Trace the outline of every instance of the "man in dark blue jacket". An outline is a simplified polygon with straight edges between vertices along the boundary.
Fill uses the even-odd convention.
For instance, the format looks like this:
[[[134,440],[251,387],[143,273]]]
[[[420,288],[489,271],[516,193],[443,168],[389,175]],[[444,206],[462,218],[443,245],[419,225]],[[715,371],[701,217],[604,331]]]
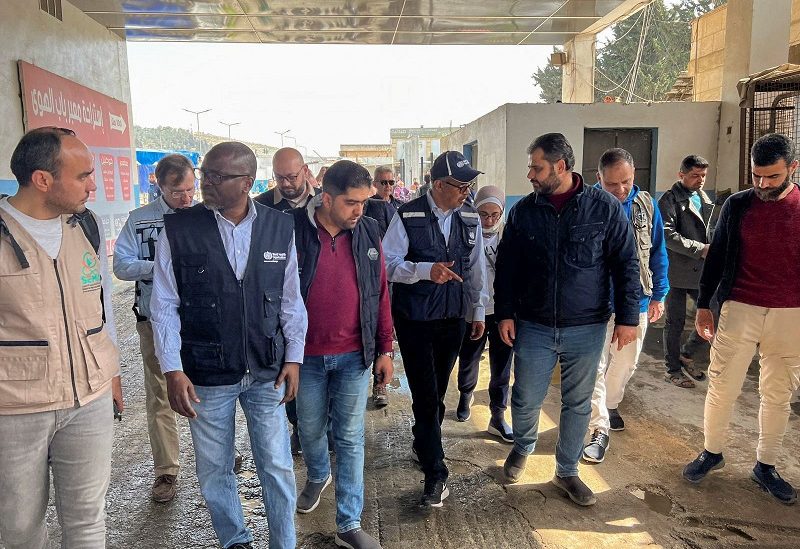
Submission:
[[[584,436],[590,419],[591,399],[607,323],[612,313],[610,284],[614,286],[615,325],[611,342],[620,348],[636,340],[639,311],[640,273],[633,233],[620,202],[606,192],[584,185],[580,175],[572,171],[575,159],[572,148],[562,134],[550,133],[538,137],[528,148],[528,177],[535,190],[511,209],[496,260],[495,308],[501,339],[514,347],[515,382],[512,389],[512,419],[515,444],[504,465],[504,473],[511,484],[521,479],[527,458],[534,450],[537,439],[539,413],[556,363],[560,361],[562,402],[559,437],[556,449],[556,473],[552,482],[580,506],[593,505],[596,501],[593,492],[579,479],[577,465],[582,453]]]

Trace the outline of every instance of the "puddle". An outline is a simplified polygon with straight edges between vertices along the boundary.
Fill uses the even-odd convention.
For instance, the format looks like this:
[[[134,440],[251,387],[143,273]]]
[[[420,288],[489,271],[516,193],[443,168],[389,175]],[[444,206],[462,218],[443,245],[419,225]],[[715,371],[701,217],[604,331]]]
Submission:
[[[642,501],[652,510],[660,514],[667,516],[671,514],[673,504],[671,499],[667,496],[646,490],[636,489],[629,492]]]

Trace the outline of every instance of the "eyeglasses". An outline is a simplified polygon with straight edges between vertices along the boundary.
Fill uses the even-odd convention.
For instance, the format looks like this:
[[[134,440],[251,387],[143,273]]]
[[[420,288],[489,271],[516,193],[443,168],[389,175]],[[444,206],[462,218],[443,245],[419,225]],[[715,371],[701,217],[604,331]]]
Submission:
[[[189,189],[191,190],[179,191],[172,191],[169,195],[174,199],[179,199],[185,197],[193,197],[195,193],[195,189]]]
[[[283,175],[278,175],[273,172],[273,176],[275,180],[279,183],[285,181],[294,184],[298,179],[301,173],[300,171],[295,174]]]
[[[395,180],[391,179],[393,180],[380,180],[379,183],[386,186],[390,186],[395,184]]]
[[[478,212],[478,213],[481,219],[494,220],[498,220],[501,218],[502,214],[501,212],[490,213],[481,211]]]
[[[470,190],[474,189],[476,185],[476,180],[469,183],[455,184],[444,178],[443,182],[450,186],[454,187],[460,191],[458,192],[465,193]]]
[[[213,185],[219,185],[224,182],[233,179],[244,177],[253,177],[248,174],[226,174],[211,170],[205,170],[201,168],[196,168],[194,171],[195,176],[198,180],[205,181]]]

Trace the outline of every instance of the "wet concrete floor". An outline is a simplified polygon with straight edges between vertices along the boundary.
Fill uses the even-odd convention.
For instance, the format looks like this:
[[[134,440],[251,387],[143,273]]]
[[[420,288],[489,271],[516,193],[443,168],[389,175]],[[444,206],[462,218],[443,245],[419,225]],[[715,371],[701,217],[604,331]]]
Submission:
[[[501,468],[510,446],[488,435],[488,363],[482,370],[471,419],[463,424],[455,420],[454,409],[458,399],[454,375],[448,396],[448,411],[443,427],[445,450],[451,472],[450,495],[443,508],[431,511],[418,508],[422,476],[409,456],[412,419],[409,396],[401,362],[397,359],[397,378],[390,388],[390,406],[367,411],[364,529],[377,536],[386,549],[573,548],[667,547],[671,548],[800,547],[799,507],[786,507],[770,499],[748,477],[754,463],[758,413],[757,368],[751,368],[734,416],[724,470],[711,475],[699,487],[682,480],[680,470],[702,447],[702,420],[705,382],[690,390],[677,388],[664,381],[659,327],[652,327],[649,333],[640,365],[619,408],[626,421],[626,431],[613,433],[606,461],[598,465],[581,464],[581,476],[598,495],[598,503],[592,508],[577,508],[551,485],[559,408],[559,388],[552,385],[542,412],[539,443],[520,483],[510,486],[503,485]],[[141,360],[131,307],[133,287],[122,283],[114,296],[121,350],[126,409],[122,423],[115,423],[112,478],[108,494],[108,548],[213,548],[218,546],[195,478],[192,446],[186,419],[180,419],[182,468],[177,499],[167,504],[155,504],[148,495],[153,478],[145,415]],[[255,548],[268,547],[268,530],[242,414],[237,421],[237,444],[246,456],[238,484],[249,526],[255,531]],[[298,547],[311,549],[333,548],[335,505],[332,489],[327,490],[319,507],[310,515],[297,515]],[[800,485],[798,429],[800,418],[792,412],[779,468],[785,479]],[[47,514],[54,548],[59,545],[59,531],[52,506]],[[306,480],[302,458],[295,458],[298,487]]]

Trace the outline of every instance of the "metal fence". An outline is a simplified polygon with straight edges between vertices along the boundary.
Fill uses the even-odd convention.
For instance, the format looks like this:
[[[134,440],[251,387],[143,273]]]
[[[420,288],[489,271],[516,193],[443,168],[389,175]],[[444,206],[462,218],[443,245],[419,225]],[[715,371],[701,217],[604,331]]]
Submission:
[[[741,109],[740,181],[739,188],[744,189],[751,185],[751,173],[750,150],[754,142],[763,135],[770,133],[782,133],[797,143],[800,127],[800,75],[795,73],[784,76],[778,76],[772,79],[755,82],[752,105]],[[794,182],[800,182],[800,169],[793,176]]]

